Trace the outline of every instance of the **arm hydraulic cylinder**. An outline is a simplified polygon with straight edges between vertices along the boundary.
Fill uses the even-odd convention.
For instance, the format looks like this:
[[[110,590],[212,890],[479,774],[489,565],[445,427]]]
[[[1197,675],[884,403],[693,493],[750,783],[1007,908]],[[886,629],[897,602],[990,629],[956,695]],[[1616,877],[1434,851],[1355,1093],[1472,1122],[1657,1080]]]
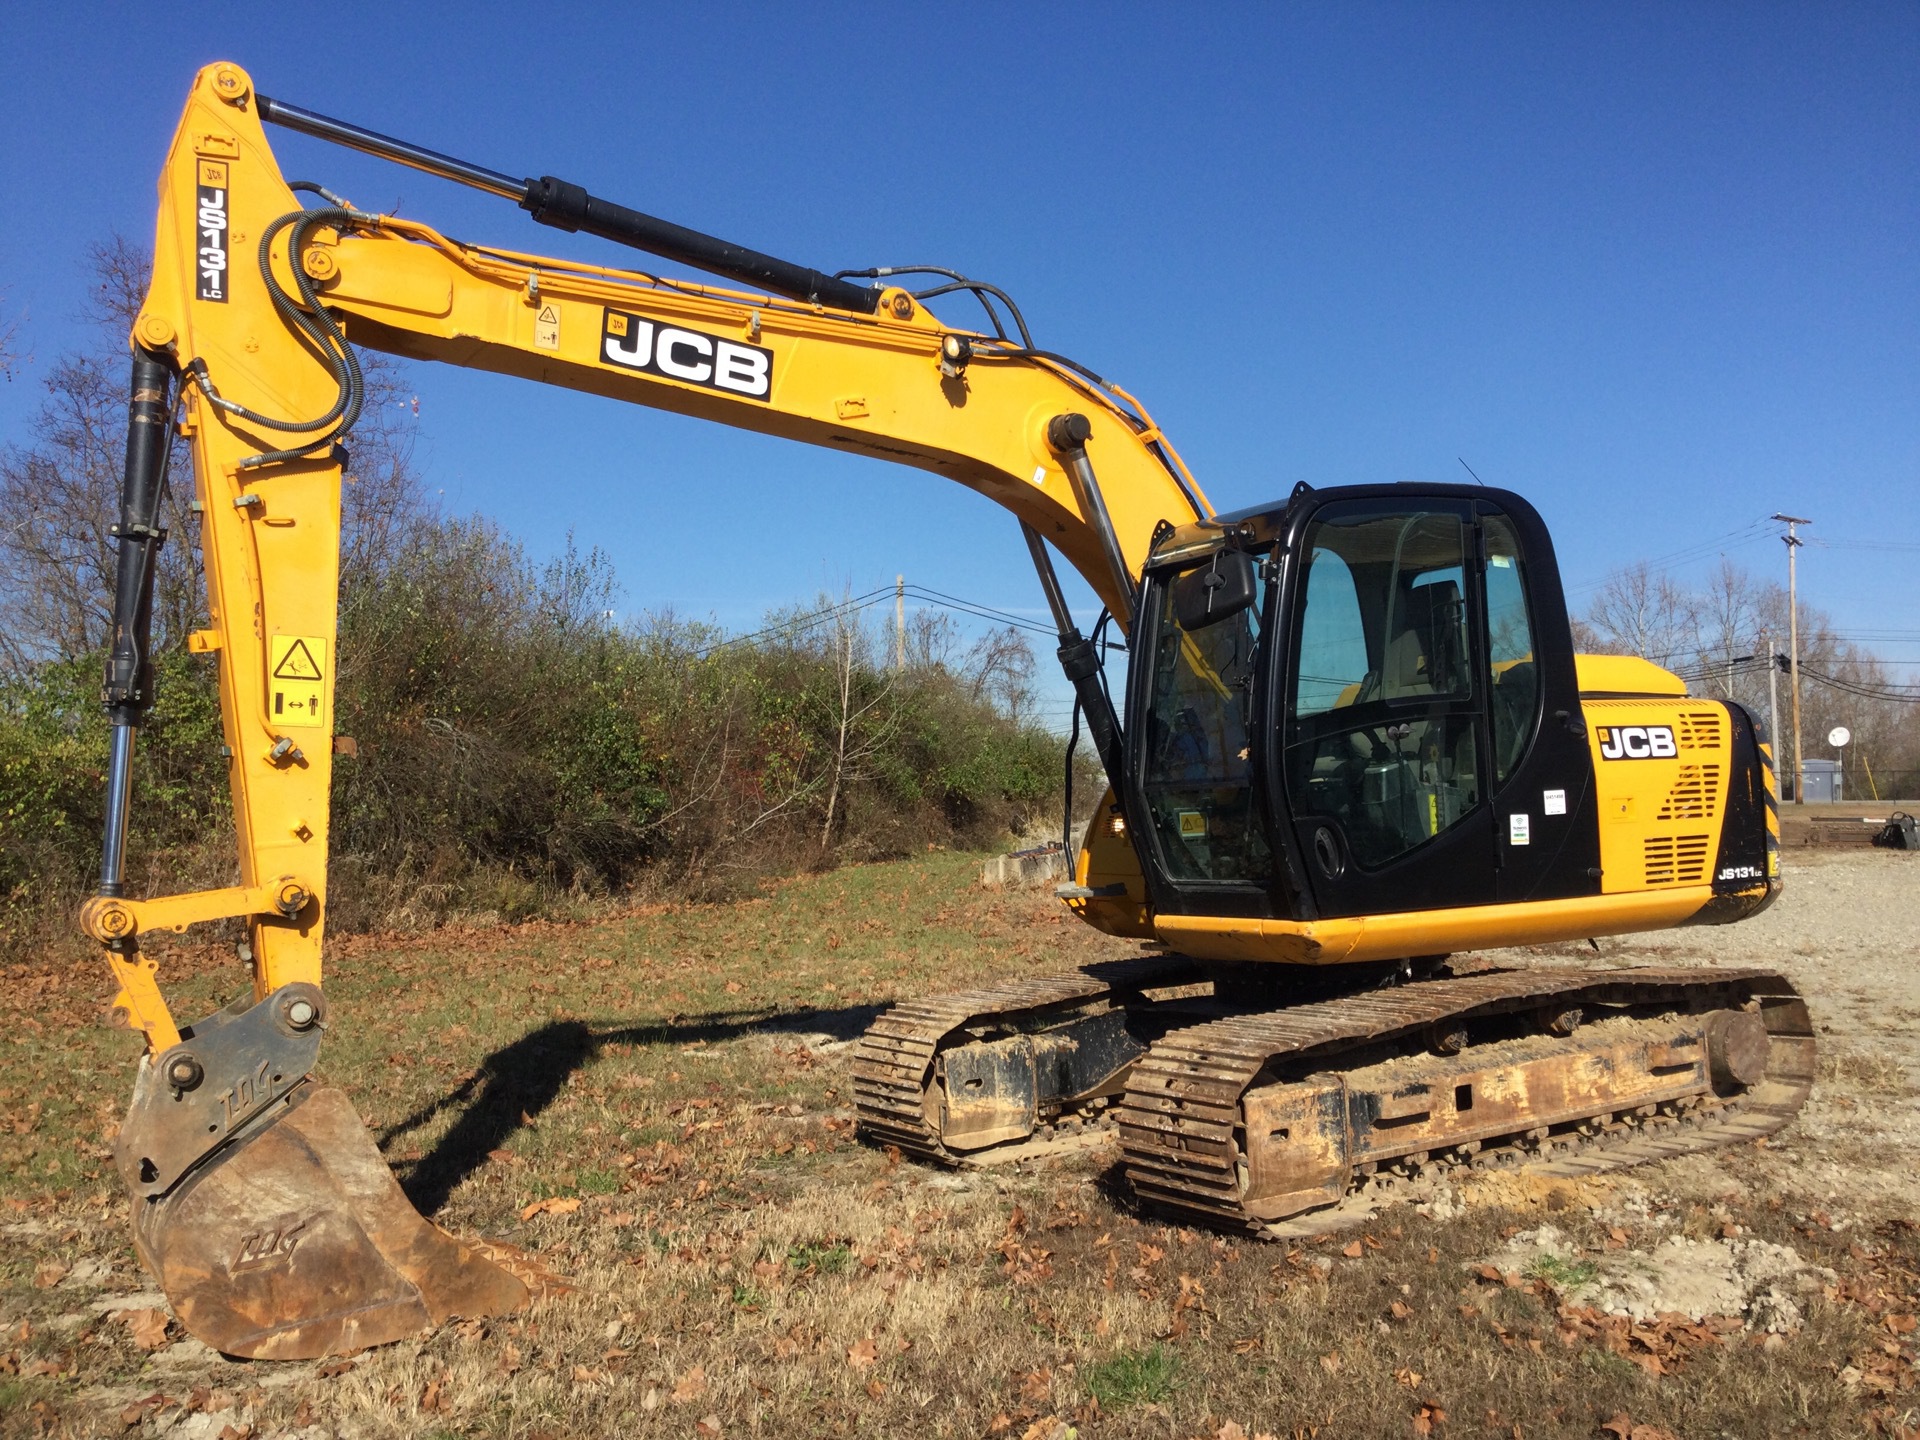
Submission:
[[[114,604],[102,698],[113,727],[99,894],[116,898],[123,893],[124,852],[130,799],[133,734],[153,702],[154,676],[150,652],[153,592],[159,551],[166,538],[160,510],[170,434],[172,372],[164,360],[149,351],[137,350],[132,365],[128,432],[120,516],[112,531],[117,543]]]

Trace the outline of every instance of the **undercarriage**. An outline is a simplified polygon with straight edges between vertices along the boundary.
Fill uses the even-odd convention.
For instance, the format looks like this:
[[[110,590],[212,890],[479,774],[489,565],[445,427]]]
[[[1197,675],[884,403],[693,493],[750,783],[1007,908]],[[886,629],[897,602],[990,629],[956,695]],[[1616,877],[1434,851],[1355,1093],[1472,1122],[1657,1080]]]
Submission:
[[[1185,1221],[1276,1235],[1336,1227],[1344,1217],[1448,1170],[1527,1166],[1558,1174],[1589,1173],[1760,1138],[1782,1127],[1804,1103],[1814,1072],[1814,1039],[1805,1004],[1782,976],[1758,969],[1523,969],[1454,974],[1439,962],[1366,971],[1356,977],[1202,965],[1174,954],[1150,954],[1053,976],[905,1003],[884,1014],[863,1037],[854,1061],[858,1121],[864,1138],[933,1161],[963,1165],[1018,1154],[1048,1133],[1096,1122],[1117,1125],[1125,1176],[1147,1208]]]

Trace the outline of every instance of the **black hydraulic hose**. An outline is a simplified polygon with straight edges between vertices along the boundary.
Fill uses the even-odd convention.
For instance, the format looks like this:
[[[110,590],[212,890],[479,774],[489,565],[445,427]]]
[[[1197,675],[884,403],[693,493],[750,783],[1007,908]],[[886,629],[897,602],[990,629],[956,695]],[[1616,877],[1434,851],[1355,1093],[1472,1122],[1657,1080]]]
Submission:
[[[958,290],[971,291],[982,303],[1000,337],[1006,338],[997,313],[987,299],[990,294],[1006,305],[1021,336],[1023,345],[1030,350],[1033,344],[1028,327],[1018,306],[1007,293],[998,286],[974,280],[951,268],[931,265],[874,267],[836,272],[834,278],[881,278],[909,274],[926,274],[942,276],[955,283],[912,293],[916,299],[927,299]]]
[[[258,246],[258,266],[270,299],[282,319],[308,342],[335,377],[339,390],[333,405],[318,418],[287,420],[265,415],[218,395],[203,359],[196,357],[187,364],[189,373],[211,403],[224,412],[259,427],[282,432],[308,431],[331,427],[325,435],[303,444],[243,459],[241,469],[252,469],[305,456],[342,439],[358,420],[364,400],[364,377],[356,354],[317,293],[302,261],[307,239],[314,229],[325,224],[340,229],[371,223],[375,217],[341,206],[291,212],[268,224]],[[272,243],[289,226],[288,264],[304,306],[287,294],[272,269]]]
[[[1062,848],[1067,855],[1070,869],[1073,863],[1072,824],[1074,777],[1074,762],[1079,738],[1082,706],[1077,693],[1071,712],[1070,733],[1065,752],[1063,835]]]

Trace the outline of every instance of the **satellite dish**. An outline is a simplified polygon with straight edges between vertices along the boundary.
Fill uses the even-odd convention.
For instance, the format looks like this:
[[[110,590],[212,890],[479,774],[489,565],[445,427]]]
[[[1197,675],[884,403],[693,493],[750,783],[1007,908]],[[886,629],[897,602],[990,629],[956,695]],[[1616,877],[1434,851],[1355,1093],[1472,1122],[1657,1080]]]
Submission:
[[[1846,726],[1837,726],[1828,733],[1828,743],[1836,748],[1842,748],[1851,741],[1851,731]]]

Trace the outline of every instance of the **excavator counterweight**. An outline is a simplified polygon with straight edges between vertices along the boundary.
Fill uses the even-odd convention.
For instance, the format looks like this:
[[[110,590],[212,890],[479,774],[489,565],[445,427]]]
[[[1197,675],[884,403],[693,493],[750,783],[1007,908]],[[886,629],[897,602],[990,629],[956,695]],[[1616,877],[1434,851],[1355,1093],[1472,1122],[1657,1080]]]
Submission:
[[[1444,1167],[1501,1163],[1598,1169],[1765,1134],[1790,1120],[1812,1081],[1813,1026],[1789,983],[1768,971],[1501,969],[1457,958],[1475,951],[1746,918],[1779,893],[1778,821],[1767,737],[1739,705],[1698,699],[1649,663],[1576,655],[1551,540],[1534,506],[1510,491],[1442,485],[1298,486],[1284,501],[1219,516],[1143,406],[1090,369],[1037,346],[1006,293],[948,270],[872,267],[823,273],[613,204],[552,176],[523,180],[257,94],[245,70],[222,62],[197,76],[162,173],[152,281],[133,328],[128,448],[104,700],[113,731],[100,890],[81,916],[117,983],[116,1008],[147,1043],[117,1149],[139,1252],[190,1331],[230,1354],[295,1359],[380,1344],[449,1318],[510,1313],[556,1281],[511,1248],[455,1239],[414,1211],[343,1089],[315,1077],[330,1018],[323,977],[344,448],[364,400],[359,348],[518,376],[916,468],[975,489],[1018,520],[1108,784],[1060,898],[1084,922],[1141,944],[1140,953],[1066,974],[903,1003],[872,1025],[853,1059],[861,1134],[937,1164],[1029,1142],[1052,1124],[1113,1124],[1129,1186],[1144,1207],[1265,1235],[1321,1226]],[[154,697],[149,631],[165,459],[174,436],[189,441],[210,615],[193,648],[216,654],[241,875],[231,888],[138,899],[123,875],[135,733]],[[747,290],[467,243],[282,177],[264,124],[354,147],[514,201],[540,222],[675,259]],[[176,1023],[141,935],[238,919],[251,994],[195,1024]],[[1075,567],[1105,608],[1083,631],[1062,595],[1054,557]],[[981,301],[990,333],[947,324],[928,302],[961,291]],[[1101,639],[1111,628],[1128,642],[1125,693],[1109,685]]]

